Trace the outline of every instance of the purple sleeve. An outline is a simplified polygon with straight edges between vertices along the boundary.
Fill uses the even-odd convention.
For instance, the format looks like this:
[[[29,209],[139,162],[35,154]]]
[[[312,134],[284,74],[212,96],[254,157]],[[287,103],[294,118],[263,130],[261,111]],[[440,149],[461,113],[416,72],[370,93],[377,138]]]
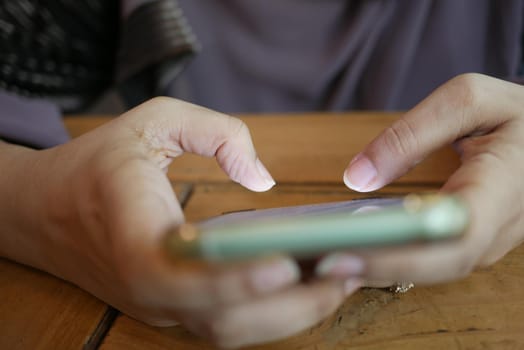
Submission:
[[[23,97],[0,90],[0,138],[10,142],[21,144],[37,148],[48,148],[65,142],[70,138],[62,122],[60,110],[51,102],[44,100]]]

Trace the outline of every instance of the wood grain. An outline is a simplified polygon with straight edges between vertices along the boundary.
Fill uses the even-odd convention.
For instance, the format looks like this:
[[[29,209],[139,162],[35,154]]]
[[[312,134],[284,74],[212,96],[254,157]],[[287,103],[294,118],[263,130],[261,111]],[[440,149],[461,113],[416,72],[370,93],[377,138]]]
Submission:
[[[242,118],[250,128],[258,154],[277,182],[284,183],[340,183],[344,169],[352,158],[358,152],[387,126],[398,118],[399,114],[363,113],[334,115],[328,114],[317,114],[287,117],[279,116]],[[437,152],[420,164],[408,174],[397,181],[397,183],[442,183],[458,164],[458,159],[451,149],[447,148]],[[184,155],[173,163],[170,174],[172,180],[195,181],[226,181],[226,177],[212,159],[205,159],[192,155]]]
[[[352,158],[368,143],[385,128],[396,120],[402,114],[396,113],[387,113],[368,112],[364,113],[346,113],[342,114],[324,113],[293,115],[249,116],[241,117],[250,129],[258,154],[277,182],[286,183],[340,183],[344,169]],[[459,164],[458,156],[448,147],[433,154],[397,182],[406,184],[423,183],[433,184],[442,183]],[[225,182],[229,181],[213,159],[208,159],[193,155],[187,154],[176,159],[170,168],[169,176],[173,181],[194,182]],[[110,119],[99,117],[97,118],[70,118],[65,121],[73,136],[77,136],[95,126],[99,126]]]
[[[0,348],[5,349],[79,349],[88,344],[91,336],[107,309],[107,305],[78,288],[64,281],[42,272],[0,258],[0,324]]]
[[[377,289],[363,289],[353,296],[333,315],[318,325],[295,336],[282,341],[251,348],[260,350],[267,349],[279,350],[290,349],[438,349],[479,349],[520,348],[524,346],[524,335],[521,331],[521,321],[524,316],[524,301],[521,287],[524,282],[524,247],[514,251],[493,267],[475,273],[463,281],[431,287],[418,287],[405,294],[400,295]],[[286,186],[262,195],[248,192],[235,185],[220,184],[196,185],[185,210],[188,220],[196,220],[212,215],[241,208],[259,208],[321,202],[357,198],[361,195],[333,186]],[[161,328],[150,327],[122,314],[110,330],[101,347],[105,350],[126,349],[214,349],[211,345],[192,335],[181,327]],[[426,187],[395,186],[382,191],[380,195],[391,195],[431,189]]]
[[[376,289],[363,289],[350,298],[336,313],[318,325],[298,335],[276,343],[256,347],[252,349],[457,349],[524,349],[524,337],[521,331],[524,312],[522,293],[524,270],[524,247],[519,247],[489,269],[476,272],[462,281],[431,287],[417,287],[403,296]],[[189,155],[175,159],[168,176],[177,183],[186,181],[195,184],[185,210],[188,220],[196,220],[234,210],[303,204],[354,198],[364,196],[347,190],[341,183],[342,171],[353,156],[382,130],[398,118],[400,114],[368,113],[350,113],[346,114],[317,114],[255,117],[249,116],[243,118],[250,128],[260,157],[280,184],[268,193],[253,194],[230,182],[212,160]],[[161,328],[151,327],[121,314],[103,341],[101,349],[212,349],[211,345],[195,337],[181,327]],[[401,194],[416,191],[436,190],[459,164],[456,155],[448,148],[436,153],[394,184],[380,191],[379,195]],[[104,118],[70,119],[66,122],[73,135],[78,135],[110,119]]]

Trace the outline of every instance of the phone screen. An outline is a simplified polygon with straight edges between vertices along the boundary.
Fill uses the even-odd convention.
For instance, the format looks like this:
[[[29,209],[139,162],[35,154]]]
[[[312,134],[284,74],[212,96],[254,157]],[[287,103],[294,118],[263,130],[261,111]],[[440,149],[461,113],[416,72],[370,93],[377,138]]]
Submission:
[[[216,225],[222,225],[235,223],[241,221],[243,222],[253,220],[273,219],[286,218],[319,216],[327,214],[344,213],[362,213],[402,204],[404,199],[400,197],[394,198],[375,198],[357,199],[344,201],[315,204],[274,208],[254,210],[248,210],[228,213],[199,222],[198,226],[204,229]]]
[[[467,210],[459,200],[452,196],[427,196],[411,195],[406,197],[372,198],[327,203],[235,212],[212,218],[201,222],[184,224],[169,241],[170,249],[175,255],[198,256],[211,261],[242,258],[276,252],[285,252],[300,258],[314,257],[324,253],[341,249],[394,245],[412,242],[432,241],[460,236],[467,225],[468,219]]]

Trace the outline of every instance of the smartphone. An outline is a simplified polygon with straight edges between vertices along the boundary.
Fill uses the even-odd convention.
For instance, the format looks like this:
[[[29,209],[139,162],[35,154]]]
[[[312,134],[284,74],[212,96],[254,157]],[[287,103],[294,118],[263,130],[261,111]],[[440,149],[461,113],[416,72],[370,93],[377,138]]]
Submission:
[[[309,258],[339,250],[380,246],[387,246],[426,241],[434,241],[459,237],[468,225],[468,213],[463,203],[456,197],[449,195],[409,195],[404,197],[360,199],[356,200],[238,212],[226,214],[196,223],[185,223],[167,237],[167,248],[170,253],[178,257],[198,258],[213,261],[243,259],[266,254],[281,253],[289,254],[298,258]]]

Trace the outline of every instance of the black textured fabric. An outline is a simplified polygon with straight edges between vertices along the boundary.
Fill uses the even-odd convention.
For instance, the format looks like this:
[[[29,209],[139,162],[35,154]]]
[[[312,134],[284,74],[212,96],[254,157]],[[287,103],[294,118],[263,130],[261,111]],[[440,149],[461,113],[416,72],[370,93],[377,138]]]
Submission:
[[[186,20],[177,0],[159,0],[146,3],[136,9],[126,20],[123,26],[120,49],[117,61],[117,81],[120,85],[121,92],[129,108],[155,96],[165,94],[168,85],[182,70],[187,62],[199,51],[200,47],[198,42]]]
[[[0,88],[22,95],[42,97],[49,99],[58,104],[63,110],[68,112],[81,109],[103,92],[113,81],[120,23],[119,12],[119,2],[115,0],[54,0],[50,1],[38,0],[1,0],[0,5]]]

